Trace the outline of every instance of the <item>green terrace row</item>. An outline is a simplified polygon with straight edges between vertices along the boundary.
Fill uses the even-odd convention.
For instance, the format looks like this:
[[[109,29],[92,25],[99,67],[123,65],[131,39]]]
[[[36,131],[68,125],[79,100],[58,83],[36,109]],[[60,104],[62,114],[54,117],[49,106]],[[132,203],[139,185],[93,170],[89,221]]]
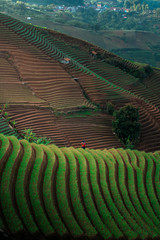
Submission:
[[[160,239],[160,186],[159,182],[160,164],[160,152],[150,153],[141,152],[134,150],[113,149],[105,150],[97,150],[66,147],[59,148],[55,145],[39,145],[22,140],[19,141],[15,136],[5,136],[0,133],[0,228],[5,229],[9,233],[15,236],[31,235],[33,237],[44,237],[47,239],[63,238],[70,237],[74,239],[107,239]]]
[[[23,27],[22,29],[19,24],[21,22],[18,20],[16,20],[10,17],[0,14],[0,21],[7,26],[17,34],[19,35],[30,43],[33,44],[50,56],[60,61],[64,58],[67,57],[71,58],[67,55],[66,55],[62,48],[60,48],[60,46],[56,47],[56,45],[52,37],[44,32],[40,29],[36,27],[32,27],[31,25],[25,23],[21,23]],[[140,98],[141,100],[141,97],[129,91],[128,91],[121,87],[116,86],[116,85],[111,82],[90,69],[72,58],[71,59],[69,66],[72,69],[80,70],[82,72],[87,75],[93,76],[94,75],[97,79],[97,81],[101,81],[116,89],[116,90],[120,92],[124,92],[130,96]]]
[[[49,32],[54,40],[54,43],[56,40],[58,44],[63,45],[64,43],[62,42],[65,42],[65,44],[67,47],[68,48],[72,46],[72,49],[79,50],[79,47],[82,47],[81,51],[84,47],[87,49],[93,50],[93,49],[101,54],[106,58],[110,57],[115,58],[116,56],[116,59],[121,61],[122,59],[122,58],[112,53],[107,51],[108,50],[104,50],[97,46],[93,44],[88,43],[87,41],[83,41],[79,39],[70,38],[70,36],[68,36],[62,33],[58,33],[52,30],[49,31]],[[123,58],[123,63],[127,66],[132,68],[133,69],[137,69],[143,65],[144,64],[138,63],[134,63],[128,60],[124,59]]]
[[[37,30],[43,34],[44,37],[44,35],[46,36],[47,34],[47,38],[53,40],[54,40],[54,44],[55,42],[55,40],[58,44],[59,47],[61,44],[62,42],[62,47],[64,43],[60,40],[65,41],[66,36],[64,34],[58,33],[58,37],[57,35],[57,31],[55,35],[54,31],[46,32],[45,29],[47,29],[39,26],[32,26],[31,24],[27,24],[23,22],[23,26],[26,26],[27,30],[29,27],[30,31],[33,31]],[[19,25],[20,21],[12,18],[12,17],[1,14],[0,18],[5,24],[6,22],[9,27],[14,27],[14,31],[16,28],[18,31],[17,25]],[[135,64],[127,60],[124,60],[125,64],[130,65],[128,66],[135,68],[133,69],[138,69],[140,65],[141,64]],[[105,51],[105,52],[110,56],[118,58],[116,59],[121,59],[121,58],[117,56],[112,53]],[[103,52],[104,52],[104,50],[101,49],[96,46],[94,47],[97,48]],[[65,44],[66,46],[70,46],[70,44]],[[50,38],[49,36],[50,33]],[[54,38],[53,36],[54,34]],[[88,43],[87,44],[88,46]]]
[[[89,55],[89,53],[88,52],[81,49],[74,48],[74,45],[72,48],[72,45],[66,44],[63,42],[52,37],[52,40],[55,46],[60,49],[66,54],[70,57],[82,64],[84,65],[91,70],[95,72],[101,76],[105,78],[108,78],[110,82],[112,82],[121,86],[121,87],[125,87],[125,86],[136,82],[138,80],[133,77],[132,76],[125,73],[120,69],[109,64],[103,61],[98,61],[94,62]],[[112,80],[113,70],[118,74],[119,74],[115,80],[113,78]],[[107,72],[111,70],[112,74],[110,76]],[[123,80],[120,81],[121,77]],[[124,78],[126,78],[125,81],[124,83]],[[90,65],[89,63],[90,61]]]

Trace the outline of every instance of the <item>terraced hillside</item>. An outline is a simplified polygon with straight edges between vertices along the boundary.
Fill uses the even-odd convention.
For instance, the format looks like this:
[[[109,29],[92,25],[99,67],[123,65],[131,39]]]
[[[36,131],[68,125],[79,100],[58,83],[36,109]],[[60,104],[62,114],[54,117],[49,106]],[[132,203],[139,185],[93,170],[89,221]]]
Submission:
[[[8,102],[7,112],[12,120],[16,121],[16,129],[20,135],[23,129],[32,128],[37,136],[45,136],[50,138],[59,146],[69,146],[78,147],[83,139],[87,142],[87,147],[100,149],[116,147],[124,147],[116,137],[112,131],[111,126],[113,117],[106,113],[106,106],[107,102],[112,102],[117,109],[127,103],[132,103],[134,106],[139,107],[141,128],[141,132],[140,143],[135,147],[140,150],[154,151],[159,149],[160,141],[160,111],[159,113],[160,99],[159,95],[160,89],[160,70],[157,68],[150,69],[149,66],[130,62],[87,42],[50,30],[24,23],[0,13],[0,102],[0,106]]]
[[[16,137],[12,136],[5,136],[0,133],[0,228],[5,230],[9,236],[18,239],[47,239],[131,239],[160,239],[160,188],[159,184],[160,164],[160,152],[148,153],[137,151],[118,149],[113,148],[108,150],[77,149],[72,147],[67,148],[65,147],[59,148],[55,145],[39,145],[22,140],[18,141]]]

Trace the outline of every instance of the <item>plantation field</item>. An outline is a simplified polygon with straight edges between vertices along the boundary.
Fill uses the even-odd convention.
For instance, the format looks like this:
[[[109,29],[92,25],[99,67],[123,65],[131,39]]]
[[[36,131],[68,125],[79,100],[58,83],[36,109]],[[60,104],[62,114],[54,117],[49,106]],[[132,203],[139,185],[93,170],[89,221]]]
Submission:
[[[160,60],[159,47],[160,39],[159,35],[152,32],[143,31],[127,30],[104,30],[96,31],[84,29],[72,26],[62,24],[54,22],[49,20],[37,19],[32,18],[28,21],[35,25],[39,25],[68,35],[77,38],[87,41],[104,49],[112,52],[124,58],[134,61],[138,62],[147,63],[155,67],[160,67]],[[16,15],[16,18],[24,22],[28,22],[24,16],[20,16]]]
[[[15,121],[16,133],[20,136],[23,130],[31,128],[38,137],[45,137],[50,138],[53,143],[60,147],[79,147],[82,140],[87,141],[87,147],[95,149],[116,148],[124,147],[112,130],[112,124],[113,116],[109,115],[107,111],[107,103],[111,102],[116,110],[128,103],[130,103],[139,109],[141,129],[140,141],[134,148],[146,151],[146,152],[159,150],[160,140],[160,100],[159,96],[160,88],[160,71],[157,67],[151,69],[148,65],[126,60],[93,44],[69,36],[55,31],[25,23],[1,13],[0,15],[0,105],[2,109],[4,104],[8,104],[6,111],[11,121]],[[128,36],[131,38],[136,35],[128,32]],[[123,38],[123,32],[120,31],[118,36]],[[2,131],[0,127],[0,133],[7,133],[7,131]],[[149,40],[152,41],[152,36],[148,35]]]
[[[7,233],[15,239],[97,239],[101,240],[106,239],[160,239],[160,201],[159,180],[160,152],[148,153],[142,152],[135,150],[125,150],[121,148],[115,149],[115,148],[100,150],[87,148],[84,150],[80,148],[66,147],[59,148],[52,144],[47,146],[30,143],[25,140],[19,140],[14,136],[5,136],[0,133],[0,228],[4,229]]]

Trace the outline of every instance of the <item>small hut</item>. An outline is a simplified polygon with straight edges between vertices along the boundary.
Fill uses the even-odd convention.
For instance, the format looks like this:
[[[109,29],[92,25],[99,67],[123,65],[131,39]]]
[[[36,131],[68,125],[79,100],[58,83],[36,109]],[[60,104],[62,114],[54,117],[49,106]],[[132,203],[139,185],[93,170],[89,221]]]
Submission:
[[[97,57],[97,52],[93,51],[92,50],[91,55],[95,60]]]
[[[70,59],[69,58],[65,58],[61,60],[61,63],[65,64],[69,64],[70,63]]]

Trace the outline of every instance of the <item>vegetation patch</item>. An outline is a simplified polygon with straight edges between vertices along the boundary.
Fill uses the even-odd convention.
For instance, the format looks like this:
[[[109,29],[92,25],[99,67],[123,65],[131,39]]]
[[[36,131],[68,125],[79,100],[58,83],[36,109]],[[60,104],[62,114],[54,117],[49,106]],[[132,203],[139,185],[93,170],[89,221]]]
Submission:
[[[47,137],[37,137],[35,133],[34,133],[32,129],[26,129],[22,131],[22,137],[29,142],[33,142],[34,143],[47,145],[51,143],[51,140],[46,138]]]
[[[150,65],[146,64],[138,64],[134,63],[134,65],[130,60],[130,63],[129,64],[129,60],[117,59],[115,56],[114,58],[110,57],[110,58],[104,60],[108,63],[114,66],[119,68],[129,74],[133,76],[143,82],[144,79],[152,75],[153,71],[153,69]]]
[[[31,239],[35,236],[45,236],[50,239],[54,238],[65,237],[96,238],[98,233],[103,239],[108,240],[112,238],[117,239],[125,238],[129,240],[138,239],[155,239],[160,237],[159,199],[160,195],[159,186],[159,164],[160,152],[150,153],[120,149],[99,150],[67,148],[59,148],[54,145],[47,146],[43,145],[39,145],[23,140],[18,141],[15,137],[7,137],[0,134],[0,173],[1,177],[0,192],[1,197],[0,214],[1,218],[0,225],[3,229],[6,223],[14,237],[21,231],[28,240],[31,233]],[[11,193],[15,192],[15,196]]]
[[[136,143],[138,142],[140,134],[140,130],[139,115],[138,109],[133,107],[131,104],[128,104],[121,108],[117,111],[115,111],[113,116],[115,117],[115,120],[112,121],[113,132],[115,132],[118,138],[124,143],[127,148],[133,148]]]

